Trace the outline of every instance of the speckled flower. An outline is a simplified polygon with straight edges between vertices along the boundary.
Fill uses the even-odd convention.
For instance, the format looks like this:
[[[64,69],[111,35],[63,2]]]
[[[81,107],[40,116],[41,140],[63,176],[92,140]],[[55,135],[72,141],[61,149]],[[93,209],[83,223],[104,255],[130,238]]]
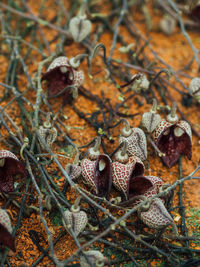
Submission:
[[[86,213],[85,212],[80,210],[80,207],[76,205],[72,205],[71,209],[64,212],[64,214],[67,224],[66,224],[64,219],[63,218],[63,223],[67,230],[70,232],[69,229],[73,229],[74,232],[77,237],[85,228],[88,222],[88,218]]]
[[[160,177],[152,176],[146,176],[142,178],[144,179],[138,179],[137,181],[137,185],[134,191],[134,195],[127,201],[121,203],[122,206],[126,206],[131,204],[131,206],[136,206],[145,200],[146,200],[146,202],[142,207],[138,208],[138,215],[141,220],[147,225],[151,228],[158,229],[160,229],[169,225],[172,225],[175,230],[175,226],[172,219],[165,206],[165,196],[163,199],[159,198],[156,198],[152,200],[149,200],[151,197],[156,196],[159,192],[163,185],[163,181]],[[150,185],[151,186],[145,186],[149,181]]]
[[[12,236],[12,229],[11,222],[9,216],[6,211],[0,208],[0,247],[2,246],[6,246],[10,248],[11,250],[15,252],[15,248],[14,239]]]
[[[145,112],[142,117],[141,123],[142,125],[148,133],[150,133],[154,131],[159,123],[160,123],[161,119],[160,115],[158,114],[156,114],[157,104],[157,103],[156,99],[153,99],[153,105],[150,111],[149,112]]]
[[[175,110],[176,110],[175,103],[172,108],[171,114],[167,115],[167,120],[163,119],[158,125],[154,132],[153,133],[154,140],[156,145],[159,149],[164,155],[162,158],[163,162],[169,167],[170,167],[176,163],[181,155],[186,155],[190,160],[192,156],[192,133],[190,125],[185,121],[183,120],[179,120],[177,116]]]
[[[163,201],[159,198],[154,198],[148,205],[147,203],[147,207],[142,207],[144,208],[139,209],[138,214],[141,220],[147,225],[151,228],[157,229],[161,229],[168,226],[168,225],[172,225],[174,226],[173,220],[171,216],[164,205]]]
[[[131,157],[128,163],[124,164],[119,162],[115,162],[112,164],[113,172],[113,184],[118,190],[123,192],[124,195],[126,200],[127,200],[133,197],[138,194],[138,190],[140,190],[140,194],[144,192],[148,189],[153,186],[152,182],[148,180],[143,176],[144,172],[144,166],[142,162],[138,157],[134,156],[132,157]]]
[[[24,164],[18,160],[16,156],[11,152],[6,150],[1,150],[0,153],[0,192],[10,192],[14,191],[14,180],[13,176],[20,174],[24,176],[26,176],[26,170]]]
[[[70,88],[75,87],[73,88],[77,88],[83,83],[84,79],[84,74],[82,70],[78,71],[77,69],[81,63],[77,60],[78,61],[74,62],[75,57],[69,60],[67,57],[63,56],[59,56],[61,57],[56,58],[50,65],[47,70],[47,72],[42,75],[42,81],[46,81],[47,82],[48,94],[49,97],[55,97],[64,94],[63,101],[66,101],[66,99],[70,94]]]
[[[112,183],[112,167],[111,160],[108,155],[102,154],[98,156],[96,160],[83,159],[81,163],[82,174],[85,181],[93,190],[96,195],[101,196],[108,197],[109,195]]]
[[[119,143],[126,142],[127,142],[127,151],[130,157],[131,156],[135,156],[139,157],[142,161],[145,161],[147,158],[147,143],[145,134],[142,129],[138,128],[130,128],[128,121],[125,121],[126,125],[122,130],[121,133],[121,135],[119,139]]]

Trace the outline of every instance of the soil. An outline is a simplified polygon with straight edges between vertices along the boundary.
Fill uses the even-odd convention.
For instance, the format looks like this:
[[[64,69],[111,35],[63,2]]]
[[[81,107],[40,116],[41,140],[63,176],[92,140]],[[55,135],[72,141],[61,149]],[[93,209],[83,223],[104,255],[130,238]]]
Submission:
[[[162,10],[156,9],[151,1],[147,6],[152,25],[152,30],[147,30],[145,18],[139,7],[131,7],[126,18],[135,23],[129,27],[135,30],[136,38],[133,37],[127,29],[127,25],[120,25],[118,31],[127,45],[132,44],[132,50],[138,52],[145,45],[144,38],[148,42],[138,60],[138,67],[140,61],[146,66],[146,70],[157,72],[164,68],[176,73],[181,82],[188,88],[191,78],[198,76],[198,66],[195,60],[186,68],[184,67],[192,60],[194,54],[190,46],[177,24],[173,34],[165,35],[158,26],[163,14]],[[183,94],[187,95],[187,91],[179,81],[178,83],[173,74],[169,78],[169,84],[158,82],[157,87],[152,85],[152,92],[146,92],[136,93],[118,110],[125,115],[136,114],[133,118],[126,117],[132,127],[140,127],[141,115],[150,110],[153,96],[157,98],[161,107],[165,105],[158,90],[163,91],[163,97],[169,106],[173,105],[172,97],[177,103],[178,107],[186,119],[194,128],[192,140],[192,160],[182,157],[182,175],[179,170],[180,164],[175,165],[169,169],[163,163],[149,143],[148,146],[148,160],[145,164],[146,168],[145,175],[152,175],[161,177],[165,183],[172,184],[181,177],[185,177],[194,171],[198,164],[200,157],[200,120],[199,105],[194,98],[189,106],[183,106]],[[89,99],[83,94],[84,89],[104,100],[109,99],[113,108],[133,93],[128,85],[121,93],[108,76],[102,56],[102,50],[92,62],[92,70],[93,78],[89,77],[87,60],[83,60],[79,68],[84,71],[84,82],[77,98],[72,104],[68,104],[61,108],[63,100],[62,96],[48,100],[53,111],[66,127],[61,126],[64,133],[70,136],[77,147],[85,146],[97,136],[97,129],[76,113],[75,108],[84,113],[86,117],[95,112],[101,111],[100,106],[95,102]],[[30,184],[26,204],[34,207],[29,215],[23,214],[20,224],[15,236],[16,252],[8,256],[10,266],[19,266],[24,263],[28,266],[32,265],[42,253],[34,243],[30,235],[30,231],[35,231],[39,234],[40,244],[44,249],[48,247],[46,232],[39,213],[38,195],[33,185]],[[16,74],[8,76],[8,71],[14,71],[10,64],[14,50],[12,41],[12,46],[8,45],[9,39],[1,38],[1,45],[0,62],[1,66],[0,81],[16,87],[24,97],[34,104],[36,100],[36,92],[30,84],[19,61],[16,66]],[[17,15],[2,8],[5,20],[10,19],[10,31],[5,34],[14,36],[16,27],[19,34],[32,25],[36,25],[35,30],[29,28],[30,33],[35,31],[37,39],[30,34],[26,34],[24,40],[40,49],[38,42],[42,43],[44,54],[50,55],[43,42],[39,33],[38,24],[33,21],[23,18]],[[5,88],[0,85],[0,105],[19,128],[24,138],[27,134],[26,127],[30,132],[31,126],[19,107],[20,103],[15,99],[10,89],[6,98],[5,95]],[[97,43],[104,43],[109,56],[113,41],[113,34],[107,29],[103,29],[99,27],[106,16],[111,13],[112,6],[110,1],[103,1],[100,5],[94,1],[94,10],[104,14],[98,20],[89,15],[92,22],[92,31],[89,40],[95,44],[97,29],[103,31]],[[123,63],[130,63],[130,54],[119,51],[123,44],[117,41],[112,57],[113,75],[118,85],[124,85],[133,75],[138,73],[134,65],[127,70]],[[59,5],[50,0],[43,2],[44,7],[40,13],[39,1],[28,0],[27,4],[35,15],[53,24],[63,26],[67,20],[61,12]],[[187,222],[191,216],[191,209],[198,210],[200,205],[200,180],[193,179],[184,182],[182,190],[183,205]],[[0,204],[2,208],[6,208],[10,216],[13,227],[17,222],[19,208],[13,204],[13,200],[20,204],[24,195],[26,180],[17,177],[15,181],[16,185],[25,182],[20,189],[20,195],[6,196],[0,196]],[[40,53],[34,50],[28,51],[29,47],[21,42],[20,49],[20,56],[24,59],[29,74],[33,82],[36,80],[39,63],[43,59]],[[53,153],[64,156],[58,156],[63,168],[69,163],[73,162],[75,155],[75,150],[64,141],[63,135],[59,132],[56,142],[52,146]],[[53,249],[60,261],[72,255],[77,249],[76,243],[66,231]],[[48,154],[42,158],[48,161],[44,166],[61,191],[63,189],[65,180],[59,168]],[[103,138],[107,152],[111,154],[118,146],[118,139],[123,126],[121,124],[105,134]],[[1,148],[13,151],[22,162],[23,160],[20,156],[20,149],[12,140],[8,131],[1,124],[0,133],[0,142]],[[71,40],[66,40],[64,47],[64,54],[69,58],[82,53],[86,53],[87,44],[76,43]],[[40,24],[42,31],[50,46],[51,52],[55,52],[56,46],[59,42],[61,35],[58,31]],[[63,225],[52,220],[54,215],[49,211],[45,209],[44,214],[48,228],[55,240],[64,229]],[[195,48],[200,49],[199,31],[190,27],[187,31]],[[77,196],[75,189],[67,187],[66,198],[72,205]],[[43,191],[43,205],[46,190],[40,181],[41,176],[35,165],[31,163],[37,181]],[[171,212],[177,225],[181,223],[180,209],[176,208]],[[36,266],[55,266],[48,257],[44,257]],[[157,259],[145,258],[147,266],[160,266],[160,261]],[[179,187],[177,186],[174,193],[173,207],[179,206]],[[191,236],[195,231],[199,231],[199,226],[194,227],[193,223],[187,223],[188,232]],[[32,105],[24,104],[27,114],[33,115]],[[66,10],[70,9],[73,1],[59,1],[64,3]],[[115,216],[119,216],[124,213],[111,208],[110,212]],[[200,244],[190,242],[190,247],[200,250]],[[78,184],[86,190],[91,190],[79,179]],[[40,107],[44,112],[48,112],[48,107],[43,102]],[[105,247],[102,243],[94,243],[103,252]],[[117,23],[119,16],[114,16],[111,27]],[[13,133],[17,132],[6,118],[6,120]],[[119,193],[112,189],[111,197],[116,197]],[[154,66],[147,69],[147,61]],[[103,116],[99,115],[98,121],[103,122]],[[166,112],[161,111],[162,118],[166,117]],[[117,255],[112,255],[109,260],[114,260]],[[147,75],[151,81],[155,75]],[[180,244],[180,241],[173,241],[172,244]],[[119,121],[120,116],[116,116],[115,122]],[[159,76],[166,78],[165,72]],[[23,6],[18,0],[16,5]],[[78,10],[78,1],[74,8]],[[41,71],[46,72],[47,65]],[[199,170],[194,176],[199,177]],[[41,116],[40,124],[45,118]],[[172,88],[170,84],[174,86],[179,90]],[[127,266],[122,264],[112,266]],[[87,151],[86,147],[80,151]],[[30,14],[27,10],[24,14]],[[20,29],[16,22],[20,23]],[[89,206],[85,204],[85,210]],[[196,220],[200,221],[197,215]],[[139,66],[144,69],[144,65]],[[156,52],[157,57],[152,51]],[[164,63],[160,62],[159,57]]]

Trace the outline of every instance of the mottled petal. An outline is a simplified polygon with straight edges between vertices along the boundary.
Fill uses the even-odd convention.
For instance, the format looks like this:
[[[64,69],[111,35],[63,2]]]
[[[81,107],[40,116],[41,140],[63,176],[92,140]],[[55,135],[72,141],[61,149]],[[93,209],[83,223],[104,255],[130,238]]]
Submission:
[[[4,159],[5,161],[4,165],[0,167],[0,191],[7,192],[14,191],[13,178],[14,175],[16,175],[20,174],[24,176],[28,175],[27,174],[25,167],[23,163],[19,161],[15,155],[9,151],[5,150],[1,150],[3,151],[0,151],[0,159]]]
[[[11,234],[12,233],[12,229],[11,222],[9,216],[6,211],[0,208],[0,245],[4,245],[8,247],[15,252],[15,248],[14,239]]]
[[[87,159],[84,159],[81,164],[82,172],[82,174],[87,184],[91,186],[95,191],[95,193],[99,196],[103,196],[108,197],[111,188],[112,182],[112,166],[110,158],[106,155],[99,155],[96,161],[92,161]]]
[[[144,170],[144,166],[140,159],[136,157],[132,157],[130,163],[126,164],[115,162],[112,164],[113,168],[113,183],[116,188],[118,190],[123,192],[127,200],[129,197],[129,186],[130,180],[137,176],[143,176]]]
[[[143,195],[151,188],[153,188],[153,185],[151,181],[145,177],[141,176],[142,177],[138,176],[131,179],[130,180],[128,188],[128,199],[132,198],[136,196]]]
[[[75,164],[68,164],[65,169],[72,180],[74,180],[78,178],[81,174],[81,166],[79,166]]]
[[[147,143],[145,133],[139,128],[132,128],[132,132],[130,136],[126,137],[122,136],[119,138],[119,143],[126,142],[127,142],[128,146],[127,149],[128,154],[131,156],[133,155],[138,157],[143,161],[147,159]]]
[[[74,75],[74,86],[79,87],[83,84],[84,79],[84,75],[83,71],[80,70],[80,71],[75,70],[73,71]]]
[[[97,261],[102,264],[99,266],[104,266],[104,261],[105,263],[106,259],[100,251],[94,250],[90,250],[92,251],[85,251],[84,253],[90,261],[94,266],[98,266],[96,264]],[[89,267],[91,266],[87,261],[84,256],[81,256],[80,259],[80,266],[83,267]]]
[[[97,188],[98,196],[103,196],[108,197],[109,195],[112,183],[112,163],[110,158],[106,155],[99,155],[96,161],[95,168],[95,176],[94,178],[95,184]]]
[[[171,216],[166,209],[161,199],[157,198],[153,199],[150,205],[150,207],[147,211],[139,212],[139,216],[142,221],[151,228],[158,229],[160,229],[169,225],[173,223],[173,220]]]
[[[55,97],[62,94],[63,93],[65,88],[70,85],[72,85],[74,80],[74,76],[73,71],[71,67],[65,67],[67,68],[67,72],[63,73],[62,71],[61,73],[61,67],[63,67],[63,65],[60,66],[50,70],[44,74],[43,73],[42,80],[42,81],[45,80],[47,81],[48,95],[50,97]],[[66,92],[69,94],[71,92],[67,89],[68,91],[64,91]]]
[[[78,236],[85,228],[88,222],[87,214],[84,211],[72,212],[68,210],[67,209],[64,213],[67,223],[69,224],[65,226],[68,227],[71,226],[76,236]],[[64,220],[63,221],[64,223]]]
[[[0,224],[0,245],[3,245],[8,247],[14,252],[16,251],[14,241],[14,239],[11,234],[4,226]]]
[[[96,194],[97,194],[97,190],[94,180],[95,165],[95,161],[87,160],[89,159],[83,159],[81,163],[82,175],[85,181],[88,185],[92,187],[93,191],[94,189]]]
[[[142,122],[142,125],[147,131],[148,132],[150,133],[154,131],[158,125],[160,123],[161,119],[160,115],[152,112],[147,112],[143,114],[141,124]]]

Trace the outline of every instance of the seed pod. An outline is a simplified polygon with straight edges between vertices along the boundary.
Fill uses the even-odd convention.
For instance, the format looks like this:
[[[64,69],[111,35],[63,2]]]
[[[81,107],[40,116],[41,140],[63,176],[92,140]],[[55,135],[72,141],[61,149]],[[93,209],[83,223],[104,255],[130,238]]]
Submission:
[[[78,87],[83,83],[84,79],[84,74],[82,71],[78,71],[77,69],[80,64],[80,55],[77,56],[79,56],[78,60],[75,60],[76,57],[69,60],[66,56],[61,56],[55,59],[54,60],[50,65],[47,70],[47,72],[42,75],[42,81],[46,81],[47,82],[48,94],[49,97],[56,97],[62,95],[64,95],[63,100],[64,102],[68,98],[71,93],[71,89],[77,90]]]
[[[84,252],[85,255],[90,262],[96,267],[103,267],[105,264],[107,260],[100,251],[92,250],[90,251],[88,251]],[[83,267],[90,267],[90,264],[89,264],[84,256],[81,256],[80,259],[80,266]]]
[[[156,114],[157,103],[156,99],[153,99],[153,105],[151,110],[149,111],[151,112],[147,112],[143,114],[141,122],[142,125],[147,131],[149,133],[153,132],[160,122],[161,120],[161,118],[159,114]]]
[[[88,218],[87,215],[84,211],[80,211],[80,207],[76,205],[72,205],[71,209],[64,212],[65,218],[67,222],[67,226],[64,220],[63,218],[63,223],[65,227],[69,232],[70,233],[69,229],[72,228],[76,236],[78,236],[85,228],[88,222]]]
[[[74,41],[78,43],[82,41],[90,34],[92,29],[92,25],[90,21],[91,20],[86,19],[86,17],[84,16],[78,17],[78,16],[71,19],[69,25],[69,31],[71,34],[74,40]]]
[[[130,157],[131,156],[135,156],[139,157],[142,161],[145,161],[147,158],[147,143],[145,133],[139,128],[131,128],[127,120],[126,122],[126,126],[122,129],[120,138],[119,139],[119,143],[126,142],[127,142],[127,151]]]
[[[20,174],[24,176],[26,176],[26,170],[24,164],[18,160],[16,156],[11,152],[6,150],[1,150],[0,153],[0,192],[10,192],[14,191],[14,180],[13,176]]]
[[[12,229],[11,222],[9,216],[6,211],[0,208],[0,246],[6,246],[10,248],[11,250],[15,252],[16,251],[14,242],[14,238],[12,236]]]
[[[108,198],[110,191],[112,183],[112,167],[111,160],[108,155],[103,154],[99,155],[95,161],[92,161],[88,159],[83,159],[81,163],[82,174],[84,179],[89,186],[93,189],[95,194],[99,196]]]
[[[133,197],[135,194],[137,190],[137,183],[142,184],[143,189],[148,190],[146,189],[152,187],[152,183],[145,179],[143,175],[144,173],[144,166],[141,160],[137,157],[133,156],[132,158],[131,156],[131,161],[126,164],[115,162],[112,164],[113,174],[113,184],[118,190],[123,192],[124,195],[126,200]]]
[[[185,121],[181,120],[179,120],[177,115],[176,114],[176,106],[174,103],[172,109],[171,113],[167,116],[167,121],[162,119],[153,133],[154,140],[156,145],[159,149],[159,150],[166,155],[162,157],[163,162],[169,167],[170,167],[176,163],[181,155],[186,155],[190,160],[192,156],[192,134],[190,125]]]

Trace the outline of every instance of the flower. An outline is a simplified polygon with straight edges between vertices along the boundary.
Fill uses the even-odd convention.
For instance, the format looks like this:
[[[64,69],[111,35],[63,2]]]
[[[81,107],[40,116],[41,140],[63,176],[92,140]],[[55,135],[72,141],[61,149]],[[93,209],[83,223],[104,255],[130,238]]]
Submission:
[[[69,30],[75,42],[79,43],[80,42],[86,38],[91,32],[92,28],[92,24],[91,24],[90,20],[86,19],[86,16],[76,16],[71,19],[69,25]]]
[[[83,159],[81,163],[82,175],[87,184],[92,187],[96,195],[101,196],[108,197],[109,195],[112,183],[112,167],[111,160],[108,155],[104,154],[102,154],[98,156],[96,160]]]
[[[64,96],[63,103],[65,103],[70,93],[69,88],[73,89],[74,99],[76,96],[77,92],[77,88],[83,83],[84,77],[83,71],[78,71],[77,68],[79,67],[80,63],[80,58],[79,56],[76,60],[76,57],[69,60],[66,56],[60,56],[53,60],[53,61],[50,65],[47,70],[47,72],[42,75],[42,81],[46,81],[47,82],[48,92],[48,96],[51,97],[55,97],[63,94]]]
[[[11,222],[9,216],[6,211],[0,208],[0,246],[6,246],[10,248],[11,250],[15,252],[16,251],[14,242],[14,238],[12,236],[12,227]]]
[[[190,160],[192,156],[192,133],[190,125],[186,121],[182,120],[179,120],[177,115],[176,114],[176,105],[174,102],[171,111],[171,113],[167,116],[167,120],[163,119],[158,125],[153,133],[153,137],[156,145],[160,151],[165,155],[161,157],[163,161],[168,167],[170,167],[176,163],[181,155],[186,155]]]
[[[119,139],[119,143],[126,142],[127,142],[127,151],[129,156],[135,156],[139,157],[142,161],[145,161],[147,158],[147,143],[145,134],[142,129],[138,128],[130,128],[129,122],[125,120],[124,121],[126,125],[123,129],[122,129],[120,138]]]
[[[122,163],[115,161],[117,162],[112,163],[113,175],[113,185],[120,191],[122,191],[126,199],[127,200],[135,196],[135,194],[138,194],[138,189],[140,193],[145,191],[151,187],[153,186],[152,182],[148,180],[143,176],[144,172],[144,166],[142,162],[138,157],[134,156],[129,159],[129,160],[127,164]]]
[[[160,198],[156,198],[149,200],[152,197],[157,195],[164,185],[162,180],[160,177],[152,176],[144,176],[142,180],[140,177],[135,185],[133,182],[133,187],[134,193],[131,198],[127,201],[121,203],[121,205],[126,206],[130,204],[135,207],[142,202],[146,200],[142,206],[138,208],[137,212],[140,219],[147,225],[151,228],[159,229],[169,226],[167,225],[172,225],[175,231],[177,231],[176,227],[171,216],[168,212],[165,206],[165,202],[169,196],[165,195],[162,199]],[[148,182],[150,183],[148,186]]]
[[[200,102],[200,78],[198,77],[194,78],[193,78],[190,83],[189,86],[189,87],[191,91],[192,96],[199,102]]]
[[[66,210],[64,213],[65,218],[67,222],[67,226],[66,224],[64,219],[63,218],[63,223],[67,230],[69,230],[71,227],[77,237],[85,228],[88,222],[88,218],[86,213],[84,211],[80,211],[80,206],[78,205],[79,203],[72,205],[70,210]]]
[[[11,152],[6,150],[1,150],[0,153],[0,192],[10,192],[14,191],[14,185],[13,176],[19,174],[23,174],[21,175],[26,176],[26,170],[24,164],[18,160],[16,156]]]
[[[147,225],[151,228],[157,229],[161,229],[168,226],[168,225],[172,225],[174,226],[173,220],[171,216],[168,212],[164,205],[162,200],[159,198],[155,198],[149,203],[147,203],[147,205],[142,207],[138,210],[138,214],[141,220]]]
[[[150,111],[149,112],[145,112],[142,117],[141,123],[142,125],[148,133],[150,133],[155,130],[155,129],[160,122],[161,120],[161,118],[159,114],[156,114],[157,104],[157,103],[156,99],[153,99],[153,105]]]

